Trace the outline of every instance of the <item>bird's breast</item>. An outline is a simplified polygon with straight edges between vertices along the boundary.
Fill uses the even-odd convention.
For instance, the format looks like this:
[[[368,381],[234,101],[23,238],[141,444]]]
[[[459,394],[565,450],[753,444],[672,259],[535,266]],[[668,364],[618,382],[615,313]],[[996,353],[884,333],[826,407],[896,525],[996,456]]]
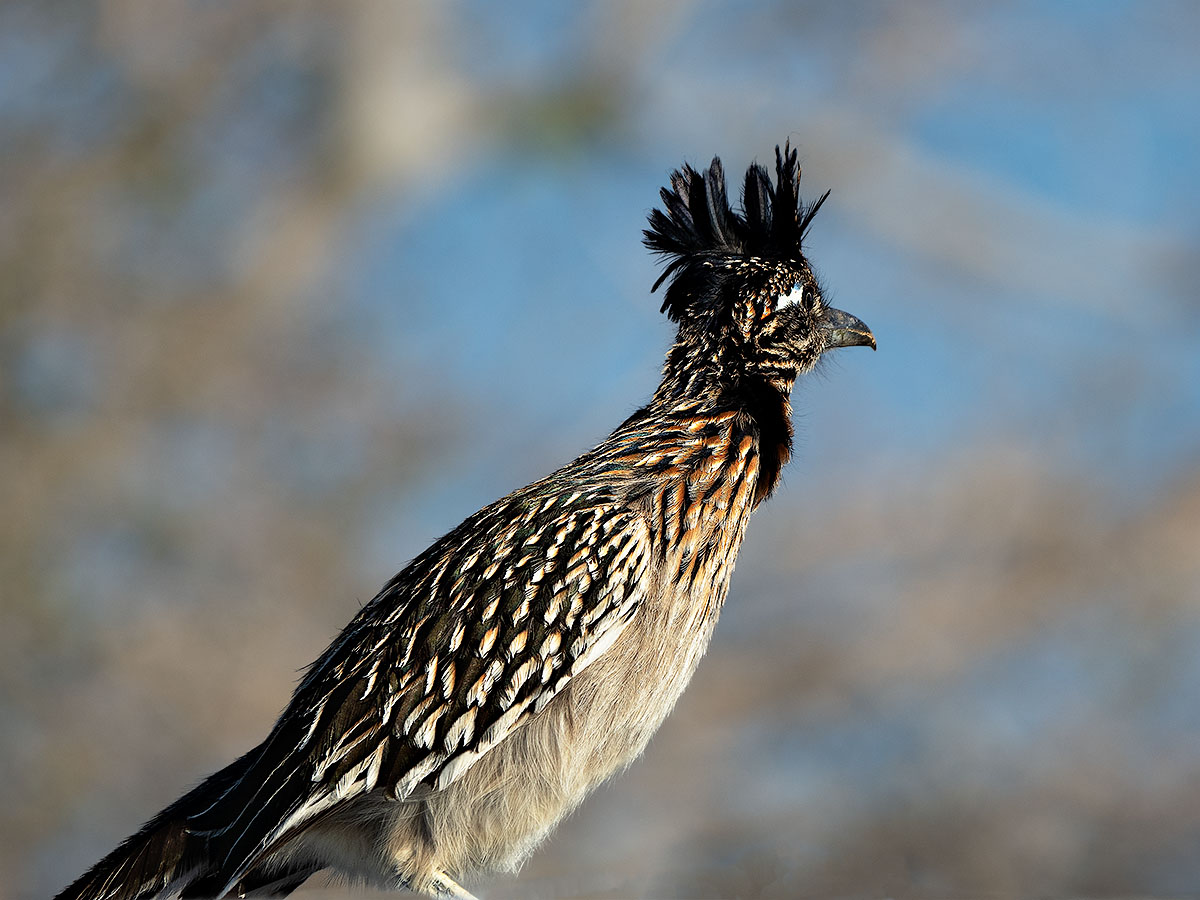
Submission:
[[[576,716],[578,727],[592,736],[580,742],[595,757],[588,768],[606,775],[622,767],[639,755],[685,689],[708,645],[729,587],[733,566],[753,507],[758,465],[752,437],[745,437],[718,451],[719,464],[696,466],[651,498],[651,531],[656,547],[653,585],[627,628],[606,655],[586,670],[569,689],[570,694],[587,701],[572,705],[587,711]]]

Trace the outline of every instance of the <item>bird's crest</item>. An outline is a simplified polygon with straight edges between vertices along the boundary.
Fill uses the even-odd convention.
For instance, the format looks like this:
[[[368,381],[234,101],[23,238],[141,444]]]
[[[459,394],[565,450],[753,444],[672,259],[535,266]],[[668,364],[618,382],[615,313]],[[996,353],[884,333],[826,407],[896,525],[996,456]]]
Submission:
[[[661,309],[674,321],[680,321],[691,304],[711,283],[714,268],[723,269],[733,260],[755,258],[767,263],[802,265],[801,242],[812,219],[828,195],[828,191],[808,207],[800,202],[798,152],[787,143],[782,150],[776,146],[776,177],[773,185],[768,172],[756,162],[747,169],[742,191],[741,212],[734,211],[729,204],[723,166],[716,156],[706,171],[700,172],[686,164],[671,175],[671,185],[660,190],[665,210],[654,209],[649,216],[650,227],[644,231],[644,245],[668,262],[651,290],[655,290],[670,278]]]

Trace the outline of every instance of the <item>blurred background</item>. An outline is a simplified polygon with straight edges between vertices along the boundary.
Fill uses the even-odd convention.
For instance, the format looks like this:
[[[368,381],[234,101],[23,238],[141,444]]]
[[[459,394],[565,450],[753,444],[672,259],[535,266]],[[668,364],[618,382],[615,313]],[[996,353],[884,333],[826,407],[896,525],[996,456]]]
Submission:
[[[652,394],[671,331],[648,290],[657,272],[639,233],[671,168],[720,154],[734,173],[788,137],[800,148],[808,199],[832,188],[808,245],[833,301],[873,326],[880,352],[844,351],[796,393],[798,452],[775,499],[755,518],[709,658],[644,759],[586,803],[520,875],[477,885],[487,897],[939,897],[1200,894],[1200,6],[1188,2],[998,3],[379,2],[375,3],[9,0],[0,9],[0,663],[0,897],[47,897],[198,779],[262,739],[304,667],[391,574],[471,511],[586,450]]]

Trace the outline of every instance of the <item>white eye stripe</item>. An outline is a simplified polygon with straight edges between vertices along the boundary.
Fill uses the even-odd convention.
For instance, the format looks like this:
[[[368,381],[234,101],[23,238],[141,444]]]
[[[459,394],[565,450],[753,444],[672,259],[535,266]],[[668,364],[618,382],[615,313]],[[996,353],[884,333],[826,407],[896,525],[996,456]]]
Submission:
[[[795,303],[800,302],[804,299],[805,292],[805,288],[803,284],[798,282],[788,294],[781,296],[776,306],[777,310],[782,309]]]

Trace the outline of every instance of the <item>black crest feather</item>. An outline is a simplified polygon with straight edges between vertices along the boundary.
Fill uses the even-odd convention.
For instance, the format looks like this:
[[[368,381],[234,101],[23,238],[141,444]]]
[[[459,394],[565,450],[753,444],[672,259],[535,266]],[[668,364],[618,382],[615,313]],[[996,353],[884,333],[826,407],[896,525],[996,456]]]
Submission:
[[[762,165],[752,164],[747,170],[742,191],[741,212],[734,211],[728,201],[725,175],[720,159],[715,156],[707,171],[700,172],[685,164],[671,175],[670,186],[660,189],[664,209],[654,209],[649,216],[650,227],[644,231],[644,245],[668,262],[651,290],[655,291],[669,279],[661,309],[674,321],[679,321],[692,301],[711,282],[714,264],[736,257],[756,257],[771,261],[801,263],[801,240],[829,192],[807,207],[799,200],[800,171],[797,152],[788,141],[782,149],[776,147],[776,175],[774,183]]]

